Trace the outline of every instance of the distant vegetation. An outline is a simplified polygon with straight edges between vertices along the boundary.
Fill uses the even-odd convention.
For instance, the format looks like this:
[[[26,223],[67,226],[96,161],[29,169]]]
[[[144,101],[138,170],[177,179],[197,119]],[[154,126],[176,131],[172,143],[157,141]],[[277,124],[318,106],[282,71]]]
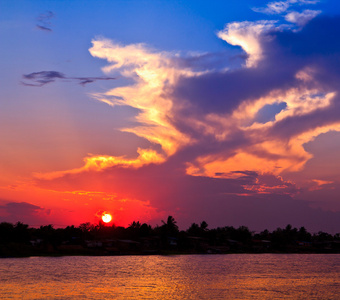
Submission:
[[[194,223],[185,231],[180,231],[173,216],[169,216],[167,220],[160,226],[152,227],[147,224],[134,221],[126,228],[113,225],[107,225],[101,222],[97,224],[83,223],[79,227],[71,226],[56,229],[51,225],[32,228],[20,222],[13,224],[4,222],[0,224],[0,257],[20,257],[42,255],[117,255],[158,254],[186,254],[231,253],[340,253],[340,233],[333,235],[323,232],[312,234],[306,231],[304,227],[297,229],[288,224],[284,229],[278,228],[272,232],[265,230],[259,233],[254,233],[244,226],[237,228],[230,226],[209,229],[208,224],[204,221],[199,224]]]

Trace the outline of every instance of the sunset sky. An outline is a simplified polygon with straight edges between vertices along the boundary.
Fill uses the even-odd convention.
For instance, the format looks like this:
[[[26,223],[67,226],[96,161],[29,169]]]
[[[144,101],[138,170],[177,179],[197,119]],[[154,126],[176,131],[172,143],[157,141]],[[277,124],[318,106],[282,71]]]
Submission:
[[[340,0],[291,0],[268,2],[257,0],[182,0],[49,1],[31,0],[0,0],[1,77],[0,102],[0,222],[23,222],[33,226],[52,224],[57,227],[87,222],[96,223],[103,212],[112,213],[114,224],[125,226],[137,220],[156,226],[169,215],[173,215],[181,229],[186,229],[194,222],[206,221],[210,227],[244,225],[255,231],[292,225],[296,227],[304,226],[311,232],[326,231],[331,233],[340,232],[340,75]]]

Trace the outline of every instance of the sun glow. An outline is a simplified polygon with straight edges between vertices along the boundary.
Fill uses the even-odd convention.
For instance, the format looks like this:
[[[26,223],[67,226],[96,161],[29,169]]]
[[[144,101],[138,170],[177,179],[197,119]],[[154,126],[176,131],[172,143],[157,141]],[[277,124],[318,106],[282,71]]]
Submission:
[[[112,219],[112,215],[108,213],[104,213],[102,216],[102,221],[105,223],[109,223]]]

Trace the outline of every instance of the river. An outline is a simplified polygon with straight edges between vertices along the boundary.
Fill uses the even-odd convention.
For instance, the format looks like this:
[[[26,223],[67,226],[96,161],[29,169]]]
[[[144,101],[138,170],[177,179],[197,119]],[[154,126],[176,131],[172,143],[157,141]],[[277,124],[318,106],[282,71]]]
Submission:
[[[231,254],[229,255],[189,255],[167,256],[120,256],[92,257],[86,256],[11,258],[0,259],[0,299],[7,299],[340,299],[340,254]]]

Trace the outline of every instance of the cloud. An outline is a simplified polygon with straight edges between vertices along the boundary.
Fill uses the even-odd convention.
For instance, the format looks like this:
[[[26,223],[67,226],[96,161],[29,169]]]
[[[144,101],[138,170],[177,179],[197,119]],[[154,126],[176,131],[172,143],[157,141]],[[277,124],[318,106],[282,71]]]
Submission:
[[[257,194],[261,194],[265,195],[272,188],[271,194],[288,194],[292,191],[296,192],[297,188],[282,179],[269,174],[261,175],[253,171],[235,172],[234,178],[224,176],[220,174],[214,178],[202,176],[193,176],[185,174],[183,166],[176,160],[182,161],[182,156],[179,152],[162,164],[157,165],[155,164],[144,165],[138,168],[128,168],[121,166],[117,166],[99,170],[89,170],[85,172],[63,174],[64,176],[52,179],[42,178],[36,180],[40,187],[61,191],[67,191],[76,188],[79,190],[95,191],[99,182],[103,189],[108,193],[112,192],[116,194],[117,199],[139,199],[144,202],[150,202],[151,207],[156,207],[160,210],[173,210],[184,205],[187,209],[197,201],[203,202],[214,199],[227,199],[229,195],[240,196],[251,196]],[[260,193],[257,192],[261,189]]]
[[[42,208],[38,206],[30,204],[26,202],[10,202],[1,207],[0,205],[0,208],[5,210],[8,213],[14,215],[21,215],[25,214],[36,213],[42,210]]]
[[[60,171],[48,173],[34,173],[35,177],[41,179],[53,179],[58,178],[64,176],[68,174],[76,174],[88,171],[100,171],[104,169],[115,167],[126,168],[130,167],[134,168],[138,168],[145,165],[153,163],[154,164],[159,164],[164,162],[165,158],[152,149],[140,149],[140,147],[137,151],[139,155],[137,159],[128,159],[124,157],[117,157],[105,155],[99,156],[93,156],[84,158],[85,164],[82,168],[75,169],[64,171]]]
[[[39,72],[35,72],[24,75],[23,74],[23,78],[26,80],[21,82],[22,84],[26,86],[30,86],[41,87],[47,84],[54,82],[58,79],[62,79],[70,81],[77,81],[80,85],[84,86],[89,83],[92,83],[99,80],[112,80],[116,78],[108,77],[66,77],[64,74],[57,71],[41,71]]]
[[[138,168],[151,163],[161,164],[179,151],[183,151],[189,157],[183,157],[186,173],[193,176],[202,176],[215,177],[218,173],[234,177],[237,172],[253,171],[259,174],[268,173],[278,176],[285,172],[298,172],[313,156],[304,149],[304,145],[323,133],[333,130],[340,131],[340,120],[338,113],[338,87],[336,83],[336,73],[325,74],[326,62],[337,59],[324,56],[323,50],[329,44],[336,53],[340,52],[335,43],[323,43],[319,54],[314,44],[328,34],[331,41],[338,35],[337,29],[328,30],[338,20],[318,18],[299,32],[277,30],[273,22],[244,22],[227,24],[224,30],[219,32],[218,36],[227,42],[236,45],[241,45],[248,55],[246,67],[230,70],[217,70],[213,68],[203,71],[196,65],[194,71],[190,66],[190,55],[179,57],[177,53],[158,52],[140,44],[123,46],[106,39],[94,40],[90,52],[93,56],[106,59],[110,64],[102,69],[107,73],[116,73],[134,81],[132,85],[117,87],[105,93],[93,95],[96,99],[112,106],[119,105],[131,106],[139,110],[136,121],[140,124],[136,127],[123,129],[146,139],[153,144],[161,146],[161,150],[139,149],[139,157],[132,159],[104,155],[86,158],[84,167],[73,170],[45,175],[52,178],[69,173],[78,173],[92,169],[100,170],[117,166]],[[258,115],[265,108],[269,108],[267,121],[259,122]],[[61,74],[43,74],[44,81],[49,81]],[[310,60],[310,55],[323,57],[318,60]],[[302,49],[307,52],[301,57],[298,52]],[[278,104],[283,108],[278,111],[274,109]],[[330,76],[333,80],[324,80],[324,76]]]
[[[292,12],[288,13],[285,17],[285,20],[289,22],[294,23],[300,26],[304,26],[306,24],[311,20],[321,13],[321,11],[317,10],[304,10],[304,11],[300,13],[296,12]]]
[[[259,12],[270,14],[279,14],[284,12],[288,9],[291,4],[291,1],[289,0],[287,1],[283,1],[271,2],[267,4],[267,7],[263,8],[253,8],[254,11]]]
[[[335,182],[331,181],[330,181],[315,179],[314,179],[311,181],[317,185],[317,187],[320,187],[324,185],[329,185]]]
[[[52,26],[51,19],[52,19],[56,16],[55,15],[52,11],[48,11],[45,13],[43,13],[39,15],[37,19],[38,23],[36,24],[36,28],[40,30],[45,31],[51,32],[52,31],[51,26]]]
[[[167,96],[166,89],[172,89],[181,75],[186,76],[190,76],[196,73],[188,68],[180,68],[182,66],[175,56],[165,52],[157,53],[142,44],[123,46],[106,39],[92,40],[93,47],[89,49],[92,56],[105,59],[111,64],[103,68],[103,71],[107,73],[116,72],[123,76],[134,80],[134,85],[119,87],[102,94],[97,94],[93,95],[96,99],[112,106],[117,105],[123,105],[132,107],[139,110],[136,120],[141,126],[123,129],[124,131],[131,132],[150,141],[151,143],[159,144],[166,155],[170,155],[176,152],[180,148],[185,145],[192,142],[189,137],[175,128],[172,121],[175,117],[174,113],[172,100]]]
[[[288,0],[284,1],[276,1],[268,3],[265,8],[259,8],[257,7],[252,9],[256,12],[259,12],[267,14],[281,14],[286,12],[291,6],[296,5],[302,5],[315,4],[319,2],[319,0]]]
[[[246,53],[245,64],[237,68],[225,68],[231,58],[226,55],[224,68],[216,67],[216,60],[202,59],[207,54],[176,53],[157,51],[143,44],[122,45],[107,39],[95,39],[89,51],[92,56],[107,60],[108,64],[103,71],[118,78],[130,79],[129,85],[119,82],[120,86],[103,93],[93,94],[94,98],[113,107],[117,105],[129,106],[137,109],[137,126],[122,129],[148,140],[153,146],[147,149],[139,149],[137,157],[131,158],[104,155],[85,158],[84,166],[71,170],[37,175],[36,179],[39,186],[50,189],[71,190],[75,187],[80,190],[96,190],[99,185],[125,199],[139,199],[162,211],[170,211],[201,215],[203,210],[213,221],[216,213],[222,218],[223,213],[235,210],[243,221],[247,213],[241,214],[242,206],[246,207],[249,215],[254,207],[258,213],[280,217],[280,212],[274,208],[287,206],[286,217],[294,208],[294,202],[301,192],[301,188],[289,179],[290,174],[302,171],[313,156],[304,146],[320,135],[332,131],[340,131],[340,101],[339,92],[340,66],[339,17],[317,16],[297,32],[268,21],[230,23],[217,35],[229,44],[241,46]],[[315,215],[324,216],[328,214],[308,208],[309,225]],[[301,214],[308,204],[296,203],[297,209]],[[260,116],[265,109],[266,119]]]
[[[338,88],[335,82],[338,70],[325,75],[324,63],[331,61],[336,64],[337,58],[325,56],[323,52],[331,52],[326,50],[328,43],[334,54],[340,50],[333,42],[338,33],[332,27],[336,21],[332,19],[318,19],[300,33],[268,31],[271,38],[258,40],[264,53],[256,68],[236,70],[232,72],[209,74],[182,79],[176,88],[174,96],[182,100],[189,101],[194,106],[199,105],[205,107],[206,115],[200,115],[201,128],[206,128],[204,132],[215,133],[215,138],[220,140],[221,149],[219,155],[215,152],[197,158],[195,163],[191,161],[187,170],[191,174],[210,176],[219,172],[229,173],[236,170],[252,170],[270,172],[277,174],[287,171],[299,171],[312,156],[304,150],[303,145],[323,132],[331,130],[339,130],[339,118],[335,116],[338,106]],[[260,123],[256,122],[257,115],[265,107],[272,107],[279,104],[283,104],[284,108],[277,112],[273,110],[273,114],[268,122]],[[237,142],[233,149],[232,141],[228,143],[229,151],[223,150],[224,141],[232,138],[231,132],[237,133],[247,141],[238,146]],[[321,44],[319,54],[315,44]],[[319,57],[319,63],[315,65],[315,57]],[[299,55],[300,50],[304,50],[304,56]],[[323,75],[328,78],[328,84],[324,79]],[[324,39],[325,43],[316,42]]]
[[[45,85],[46,84],[53,82],[57,79],[65,79],[65,75],[61,73],[56,71],[42,71],[38,72],[34,72],[29,74],[23,75],[23,78],[29,82],[23,82],[21,83],[27,86],[36,86],[40,87]]]
[[[247,21],[243,22],[235,22],[227,24],[223,30],[218,32],[217,36],[228,43],[235,46],[241,46],[243,50],[247,53],[248,57],[246,65],[249,67],[255,67],[258,61],[262,59],[261,38],[264,38],[269,31],[273,31],[275,27],[275,21],[262,21],[250,22]]]
[[[92,83],[98,81],[105,80],[103,81],[109,80],[113,80],[117,78],[107,77],[76,77],[74,78],[69,78],[71,79],[78,80],[80,85],[85,86],[87,84]]]
[[[0,205],[0,214],[2,219],[11,222],[18,222],[18,221],[22,222],[33,223],[41,221],[46,221],[46,220],[51,212],[51,210],[47,209],[25,202],[10,202]]]

